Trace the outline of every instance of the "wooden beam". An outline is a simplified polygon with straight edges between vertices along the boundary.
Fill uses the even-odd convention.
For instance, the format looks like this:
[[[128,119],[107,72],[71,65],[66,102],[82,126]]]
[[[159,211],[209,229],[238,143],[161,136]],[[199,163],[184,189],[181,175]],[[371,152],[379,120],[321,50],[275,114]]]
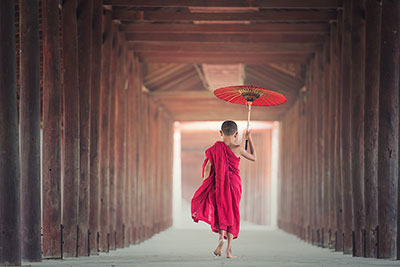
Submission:
[[[15,1],[10,0],[0,1],[0,16],[1,20],[0,35],[1,44],[0,47],[0,135],[0,225],[1,232],[0,245],[0,265],[13,266],[21,266],[21,252],[20,197],[20,169],[19,146],[18,112],[17,107],[16,55],[15,8]]]
[[[61,92],[60,69],[60,46],[59,23],[59,11],[57,2],[50,0],[42,0],[43,32],[43,149],[43,218],[47,218],[43,222],[43,257],[58,258],[61,256],[61,236],[60,232],[61,216],[61,122]]]
[[[364,165],[365,171],[365,187],[365,205],[366,253],[365,257],[377,258],[377,248],[378,210],[378,143],[379,121],[379,81],[380,73],[377,69],[377,66],[380,66],[380,49],[381,17],[381,10],[380,3],[373,0],[366,0],[366,53],[367,55],[365,65],[365,104],[364,149],[365,161]]]
[[[21,177],[21,223],[22,259],[28,261],[41,261],[42,257],[41,248],[41,202],[40,149],[40,59],[39,32],[39,5],[38,0],[22,0],[19,7],[20,11],[20,72],[20,125]]]
[[[304,8],[313,8],[317,9],[326,8],[338,8],[342,6],[342,0],[327,0],[323,1],[317,0],[307,0],[303,1],[293,0],[252,0],[254,1],[240,0],[225,1],[223,0],[209,1],[189,0],[191,1],[169,0],[103,0],[105,5],[123,6],[144,7],[181,7],[179,8],[188,7],[248,7],[271,8],[293,8],[297,9]]]
[[[299,24],[293,23],[268,23],[246,24],[187,24],[171,23],[169,24],[122,24],[118,27],[122,31],[137,33],[184,33],[188,34],[191,33],[228,34],[235,34],[242,33],[249,34],[278,33],[329,33],[329,23],[303,23]]]
[[[256,12],[238,13],[202,13],[180,12],[150,11],[140,11],[123,9],[112,10],[112,18],[116,20],[127,21],[160,21],[167,22],[200,21],[245,21],[268,22],[277,21],[275,22],[292,21],[316,21],[321,22],[326,21],[336,20],[337,12],[333,10],[320,11],[314,10],[268,10]]]
[[[241,43],[208,43],[186,42],[170,42],[166,43],[152,42],[129,42],[129,49],[139,52],[149,52],[162,51],[171,53],[178,52],[207,52],[211,53],[234,52],[247,53],[245,52],[260,53],[269,53],[298,52],[306,52],[311,53],[315,51],[320,47],[318,44],[296,43],[251,43],[244,45]]]
[[[256,34],[223,34],[225,35],[217,34],[192,34],[170,33],[126,33],[126,37],[128,41],[145,42],[182,42],[213,43],[254,43],[277,42],[307,43],[322,43],[326,39],[327,35],[323,34]]]
[[[266,54],[262,55],[231,53],[196,53],[193,55],[186,53],[173,54],[162,52],[157,52],[153,53],[149,52],[142,52],[138,54],[142,63],[150,64],[153,63],[171,63],[194,64],[203,64],[207,63],[212,64],[236,64],[240,63],[247,64],[256,64],[279,63],[301,63],[306,61],[310,54],[297,54],[293,53],[281,54]]]
[[[79,172],[80,153],[79,144],[79,90],[78,67],[78,43],[77,20],[76,14],[77,12],[77,0],[70,0],[65,2],[64,0],[61,15],[62,41],[63,57],[62,64],[63,76],[63,104],[64,126],[63,167],[63,193],[63,215],[62,220],[64,228],[63,236],[64,244],[64,250],[63,254],[67,257],[72,257],[77,256],[77,232],[78,218]]]
[[[90,99],[91,77],[92,27],[92,18],[93,0],[78,0],[78,7],[77,12],[80,16],[77,16],[78,22],[78,49],[79,93],[79,138],[80,142],[79,146],[80,152],[80,162],[79,191],[79,206],[78,227],[79,231],[78,236],[78,256],[85,256],[89,255],[88,239],[89,221],[89,195],[90,191],[89,166],[89,156],[90,135],[89,131],[90,121]]]

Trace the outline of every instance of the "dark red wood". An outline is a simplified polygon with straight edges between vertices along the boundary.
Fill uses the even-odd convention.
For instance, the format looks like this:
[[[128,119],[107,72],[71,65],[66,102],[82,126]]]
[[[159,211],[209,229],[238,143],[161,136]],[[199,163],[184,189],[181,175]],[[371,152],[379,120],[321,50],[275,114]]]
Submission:
[[[365,92],[365,40],[365,0],[352,0],[352,65],[351,116],[352,123],[351,132],[352,174],[352,193],[353,215],[353,222],[354,240],[353,255],[358,257],[363,256],[363,251],[362,232],[365,226],[364,190],[364,114]]]
[[[1,152],[0,157],[0,231],[1,235],[0,242],[0,265],[12,265],[16,266],[21,264],[21,242],[20,238],[21,230],[20,225],[21,221],[20,208],[20,174],[19,151],[19,138],[17,102],[16,61],[16,46],[14,18],[14,1],[8,0],[0,1],[0,106],[0,148]]]
[[[41,250],[41,204],[40,149],[40,58],[39,35],[39,2],[36,0],[32,1],[22,0],[19,3],[20,17],[20,94],[20,122],[21,136],[20,140],[21,162],[21,225],[22,259],[26,261],[41,261],[42,257]]]
[[[118,53],[120,48],[120,44],[118,38],[118,34],[117,27],[114,23],[111,28],[113,28],[111,60],[110,73],[110,97],[109,122],[108,135],[109,139],[108,148],[109,172],[109,231],[110,235],[109,240],[109,247],[112,251],[116,249],[116,225],[117,215],[116,208],[117,210],[116,199],[116,179],[119,177],[116,177],[116,139],[116,135],[120,129],[117,129],[116,120],[116,107],[117,84],[117,80],[119,77],[118,66],[119,68],[118,57]]]
[[[223,35],[228,34],[253,34],[276,33],[282,34],[283,33],[317,33],[321,34],[329,32],[329,25],[326,23],[303,23],[299,24],[277,23],[247,24],[191,24],[170,23],[166,24],[121,24],[118,28],[122,31],[136,33],[172,33],[189,34],[198,33],[206,34],[206,33]]]
[[[78,219],[79,233],[79,240],[78,244],[79,248],[79,256],[85,256],[89,255],[88,246],[89,214],[89,203],[90,181],[89,173],[90,155],[90,134],[89,130],[90,122],[90,104],[91,73],[92,41],[92,25],[93,19],[92,15],[93,7],[93,0],[78,0],[77,14],[78,26],[78,49],[79,99],[79,138],[80,142],[79,146],[80,150],[80,157],[79,196],[79,214]]]
[[[102,53],[102,16],[103,8],[101,0],[93,0],[93,4],[92,37],[91,77],[90,98],[90,139],[89,137],[90,145],[89,151],[90,155],[89,166],[90,183],[89,216],[90,246],[90,254],[98,254],[97,239],[97,234],[99,230],[99,181],[100,177],[99,154],[99,133],[100,129],[99,125],[100,113],[100,89]]]
[[[343,252],[346,254],[352,254],[352,207],[351,166],[351,115],[351,104],[352,72],[351,26],[352,24],[351,1],[345,1],[344,4],[343,15],[342,66],[342,83],[341,87],[342,93],[342,119],[341,123],[342,145],[341,157],[340,161],[342,164],[342,193],[343,227],[344,245]]]
[[[62,218],[64,229],[63,233],[64,247],[63,256],[70,257],[76,256],[77,246],[78,203],[79,183],[80,168],[79,145],[79,92],[78,69],[78,45],[77,20],[76,16],[77,8],[77,0],[68,0],[63,2],[61,17],[62,40],[63,70],[62,80],[63,90],[63,119],[64,132],[63,157],[63,220]]]
[[[195,1],[197,0],[187,1],[183,2],[178,0],[170,0],[166,1],[162,0],[140,0],[142,1],[134,0],[105,0],[104,4],[110,5],[121,6],[150,7],[182,7],[180,8],[189,7],[249,7],[272,8],[313,8],[317,9],[330,8],[339,8],[342,4],[342,0],[331,0],[327,1],[309,0],[304,1],[290,0],[284,0],[286,1],[278,0],[257,0],[249,2],[245,0],[223,1]]]
[[[110,119],[109,115],[110,99],[110,70],[112,41],[112,26],[111,13],[106,10],[102,20],[103,30],[103,41],[102,50],[101,73],[100,110],[100,118],[99,123],[100,129],[99,138],[100,160],[99,158],[100,169],[99,196],[100,200],[99,219],[99,235],[100,239],[99,241],[100,251],[106,252],[108,249],[108,244],[107,239],[109,232],[109,170],[108,147],[109,140],[108,139],[109,134],[108,133]]]
[[[335,201],[336,221],[335,242],[335,251],[343,251],[343,217],[342,186],[342,164],[341,160],[342,144],[342,136],[341,132],[342,118],[342,62],[342,45],[343,25],[342,12],[339,12],[338,18],[337,45],[337,59],[336,98],[336,107],[335,138],[335,190]]]
[[[365,194],[365,209],[366,249],[366,257],[377,258],[377,243],[378,209],[378,139],[379,117],[379,78],[380,72],[376,70],[380,63],[380,45],[381,15],[381,8],[380,3],[373,0],[366,0],[366,55],[368,55],[365,60],[365,109],[364,132],[364,146]]]
[[[311,22],[309,21],[327,22],[331,20],[336,20],[337,15],[336,10],[265,10],[256,12],[236,13],[205,13],[183,12],[149,11],[138,11],[126,9],[116,9],[113,13],[113,19],[124,21],[154,21],[171,22],[206,21],[243,21],[266,22],[293,22],[298,21]]]
[[[379,250],[378,257],[395,259],[399,248],[397,247],[398,233],[398,200],[399,156],[399,77],[400,63],[399,61],[400,41],[399,35],[396,33],[400,31],[400,2],[384,0],[382,3],[381,46],[380,77],[379,104],[378,172],[378,192]]]
[[[61,92],[60,69],[60,49],[59,26],[59,11],[57,2],[54,1],[42,0],[43,32],[43,164],[43,218],[47,218],[43,222],[43,257],[57,258],[61,256],[61,236],[60,232],[61,216],[61,123]]]

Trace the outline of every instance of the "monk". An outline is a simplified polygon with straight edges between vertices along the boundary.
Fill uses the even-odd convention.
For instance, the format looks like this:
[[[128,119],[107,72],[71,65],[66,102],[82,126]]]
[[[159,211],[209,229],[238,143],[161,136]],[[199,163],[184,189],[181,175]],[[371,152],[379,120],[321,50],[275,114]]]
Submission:
[[[239,205],[242,191],[241,184],[241,179],[239,175],[239,166],[240,158],[243,157],[251,161],[256,161],[256,153],[250,131],[247,130],[245,136],[249,143],[249,152],[242,148],[238,138],[238,131],[237,124],[233,121],[224,121],[221,127],[220,134],[223,141],[218,141],[211,147],[206,150],[206,158],[203,164],[203,169],[202,174],[203,180],[202,184],[195,193],[191,202],[191,212],[194,222],[203,221],[210,225],[213,232],[219,233],[219,238],[217,247],[213,252],[215,256],[221,256],[225,238],[228,242],[226,252],[226,258],[236,258],[232,254],[232,241],[238,237],[240,225],[240,220]]]

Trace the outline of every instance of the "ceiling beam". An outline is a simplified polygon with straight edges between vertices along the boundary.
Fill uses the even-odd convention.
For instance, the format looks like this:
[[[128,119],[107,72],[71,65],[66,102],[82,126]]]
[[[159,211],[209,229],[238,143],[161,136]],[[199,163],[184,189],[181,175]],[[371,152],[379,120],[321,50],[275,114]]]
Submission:
[[[292,33],[278,34],[246,34],[227,34],[223,35],[217,34],[187,34],[165,33],[126,33],[126,37],[128,41],[140,41],[171,42],[196,42],[201,43],[205,42],[216,43],[220,42],[229,43],[233,42],[246,43],[274,42],[309,43],[322,43],[326,39],[327,35],[323,34],[297,34]]]
[[[230,53],[189,53],[191,52],[183,53],[155,52],[140,52],[138,55],[142,63],[150,64],[151,63],[170,63],[193,64],[241,64],[256,64],[279,63],[304,63],[311,54],[312,53],[302,53],[268,54]]]
[[[152,11],[141,11],[125,9],[117,9],[112,11],[112,16],[114,20],[129,21],[161,21],[165,22],[202,21],[246,21],[269,22],[275,21],[279,22],[288,21],[329,21],[338,19],[336,10],[265,10],[256,12],[238,13],[202,13],[180,12]]]
[[[342,1],[340,0],[266,0],[228,0],[190,0],[186,1],[176,0],[105,0],[102,2],[106,5],[141,7],[176,7],[180,8],[185,7],[248,7],[271,8],[313,8],[317,9],[322,8],[337,8],[342,7]]]
[[[165,43],[155,42],[129,42],[129,49],[139,52],[144,52],[161,51],[174,53],[175,52],[207,52],[211,53],[224,52],[241,52],[264,53],[272,54],[273,53],[308,52],[310,53],[315,51],[321,47],[317,44],[301,43],[284,43],[280,42],[268,43],[248,43],[244,46],[243,43],[209,43],[187,42],[169,42]]]
[[[124,24],[124,23],[119,26],[120,31],[136,33],[178,33],[183,34],[198,33],[207,34],[205,33],[214,34],[236,34],[240,33],[251,34],[280,33],[328,33],[330,28],[328,23],[270,23],[248,24],[180,24],[176,23],[166,24]]]

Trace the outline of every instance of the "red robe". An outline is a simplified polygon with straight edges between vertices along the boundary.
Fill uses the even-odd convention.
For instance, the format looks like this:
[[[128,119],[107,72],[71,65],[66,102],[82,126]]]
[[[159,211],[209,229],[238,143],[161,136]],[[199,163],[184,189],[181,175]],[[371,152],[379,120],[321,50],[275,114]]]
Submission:
[[[239,205],[242,191],[241,184],[241,179],[239,175],[239,166],[240,158],[235,155],[225,143],[218,141],[206,151],[206,158],[203,164],[203,177],[204,175],[204,168],[208,160],[212,163],[210,174],[208,178],[204,180],[202,184],[195,193],[191,202],[191,212],[193,220],[197,223],[200,220],[209,223],[213,232],[218,232],[218,229],[225,230],[230,233],[237,239],[240,226],[240,220]]]

